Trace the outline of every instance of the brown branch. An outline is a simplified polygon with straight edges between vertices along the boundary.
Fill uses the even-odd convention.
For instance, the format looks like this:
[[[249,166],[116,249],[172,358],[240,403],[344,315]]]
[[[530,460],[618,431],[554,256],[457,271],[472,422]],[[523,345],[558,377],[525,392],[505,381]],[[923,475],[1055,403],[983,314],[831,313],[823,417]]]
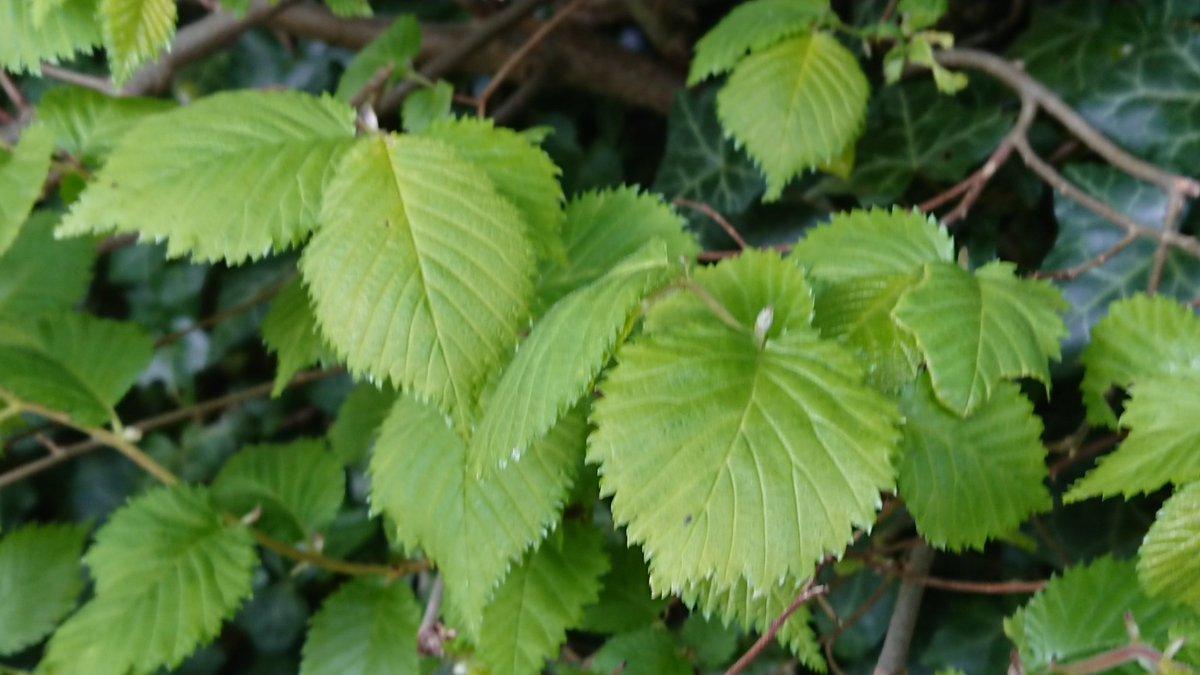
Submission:
[[[1149,295],[1155,295],[1161,283],[1162,276],[1169,251],[1169,245],[1165,239],[1160,241],[1156,249],[1150,274],[1147,291]],[[1171,192],[1168,196],[1168,202],[1163,221],[1163,232],[1176,232],[1179,225],[1179,219],[1184,202],[1183,196],[1178,192]]]
[[[185,328],[162,336],[155,341],[155,349],[172,344],[187,335],[195,331],[204,330],[243,313],[272,298],[296,278],[296,274],[290,274],[278,282],[264,289],[250,298],[227,309],[212,315]]]
[[[1111,247],[1088,261],[1067,269],[1052,271],[1037,271],[1031,276],[1041,279],[1048,279],[1064,281],[1073,280],[1090,270],[1105,264],[1119,253],[1123,251],[1139,239],[1138,233],[1128,232],[1123,238]],[[1166,246],[1161,241],[1160,248]]]
[[[733,240],[742,250],[749,248],[748,244],[738,231],[734,227],[723,215],[706,203],[689,200],[681,197],[677,197],[671,201],[675,205],[688,208],[699,212],[707,216],[719,225]]]
[[[524,44],[509,56],[496,72],[481,94],[477,98],[477,115],[483,118],[486,114],[486,106],[491,97],[514,69],[519,64],[539,45],[543,43],[549,35],[553,31],[589,0],[572,0],[569,4],[557,11],[551,19],[542,24]]]
[[[352,562],[328,557],[316,552],[299,549],[279,540],[273,538],[257,529],[251,527],[247,530],[259,545],[283,557],[334,572],[350,576],[382,576],[393,579],[427,569],[430,565],[425,561],[414,561],[391,565]],[[236,521],[231,515],[226,518]]]
[[[875,675],[892,675],[905,672],[909,647],[914,633],[921,602],[926,584],[916,581],[917,578],[924,578],[933,564],[934,550],[925,543],[913,549],[906,564],[904,574],[907,578],[902,582],[877,665],[874,671]]]
[[[417,632],[417,647],[420,654],[427,656],[440,657],[444,656],[443,641],[443,635],[438,626],[438,618],[443,600],[444,588],[443,576],[439,572],[434,580],[422,619]]]
[[[889,564],[864,556],[847,556],[864,559],[865,564],[878,573],[899,579],[904,582],[937,589],[961,593],[987,595],[1031,594],[1040,591],[1046,583],[1044,580],[1028,581],[978,582],[946,579],[920,574],[915,574],[909,569],[900,570]]]
[[[1091,458],[1120,443],[1127,435],[1129,431],[1123,430],[1117,433],[1110,434],[1083,446],[1077,450],[1070,451],[1067,455],[1050,466],[1048,470],[1049,479],[1054,482],[1060,474],[1071,466],[1081,461]]]
[[[0,68],[0,89],[2,89],[13,104],[18,113],[29,110],[30,106],[29,102],[20,90],[9,76],[6,71]]]
[[[94,91],[110,96],[116,95],[116,91],[111,81],[107,78],[98,77],[84,74],[50,64],[43,63],[40,67],[43,75],[48,78]]]
[[[1049,672],[1067,675],[1089,675],[1108,672],[1126,664],[1146,662],[1154,665],[1154,669],[1148,672],[1161,672],[1158,667],[1164,659],[1164,655],[1150,646],[1142,644],[1133,644],[1111,650],[1083,660],[1066,664],[1052,664]],[[1197,672],[1183,664],[1172,662],[1172,673],[1180,673]]]
[[[725,675],[737,675],[750,666],[773,641],[785,622],[799,609],[813,599],[827,592],[827,587],[822,585],[815,585],[812,579],[801,590],[799,594],[787,609],[782,613],[747,651],[727,670]]]

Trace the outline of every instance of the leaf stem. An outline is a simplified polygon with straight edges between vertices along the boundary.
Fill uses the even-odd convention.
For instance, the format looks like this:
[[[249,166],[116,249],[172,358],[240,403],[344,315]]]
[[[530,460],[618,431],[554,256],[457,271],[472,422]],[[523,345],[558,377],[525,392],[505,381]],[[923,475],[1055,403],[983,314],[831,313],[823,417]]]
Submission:
[[[359,563],[331,558],[316,552],[299,549],[279,540],[273,538],[259,530],[251,527],[247,529],[259,545],[285,558],[309,564],[329,571],[351,576],[382,576],[393,579],[408,575],[428,568],[429,564],[425,561],[411,561],[392,565]],[[236,518],[230,515],[226,517],[236,522]]]
[[[799,594],[787,609],[782,613],[747,651],[727,670],[725,675],[736,675],[745,671],[772,642],[786,621],[803,606],[815,598],[824,594],[828,591],[828,587],[823,585],[815,585],[812,579],[804,585]]]

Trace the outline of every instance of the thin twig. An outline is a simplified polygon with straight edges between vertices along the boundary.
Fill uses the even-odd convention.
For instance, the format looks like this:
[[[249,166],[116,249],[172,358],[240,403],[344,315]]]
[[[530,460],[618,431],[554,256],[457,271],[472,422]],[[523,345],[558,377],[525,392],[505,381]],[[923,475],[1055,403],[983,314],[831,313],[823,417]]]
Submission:
[[[246,300],[177,331],[162,336],[155,341],[155,349],[172,344],[187,335],[195,331],[204,330],[245,312],[274,297],[296,278],[296,274],[292,273]]]
[[[1147,292],[1150,296],[1155,294],[1160,286],[1163,272],[1169,251],[1169,245],[1165,239],[1160,241],[1156,249],[1148,282]],[[1179,217],[1182,211],[1184,200],[1183,196],[1178,192],[1171,192],[1168,196],[1168,203],[1165,211],[1162,228],[1164,232],[1176,232],[1179,225]]]
[[[890,578],[885,578],[880,581],[880,585],[870,597],[849,617],[843,621],[837,621],[835,630],[829,635],[821,640],[827,641],[831,647],[843,634],[862,620],[889,592],[892,582]]]
[[[879,659],[874,671],[874,675],[893,675],[904,672],[906,668],[908,651],[915,628],[924,591],[926,585],[906,578],[901,585]],[[934,550],[925,543],[913,549],[905,568],[905,576],[924,579],[931,567],[934,557]]]
[[[1147,663],[1154,667],[1147,672],[1161,672],[1158,667],[1165,657],[1157,650],[1145,644],[1132,644],[1111,650],[1083,660],[1066,664],[1052,664],[1048,672],[1066,675],[1089,675],[1113,671],[1124,664],[1139,663]],[[1197,672],[1180,663],[1172,662],[1173,673]]]
[[[530,52],[544,41],[549,34],[572,14],[582,7],[589,0],[573,0],[569,4],[556,12],[552,18],[544,23],[523,45],[506,60],[493,76],[483,91],[477,98],[477,115],[483,118],[486,114],[486,107],[490,98],[513,70]]]
[[[1105,264],[1114,257],[1123,251],[1139,239],[1138,233],[1128,231],[1123,238],[1111,247],[1097,256],[1083,263],[1067,269],[1052,271],[1038,271],[1033,274],[1034,278],[1066,281],[1073,280],[1090,270]],[[1164,243],[1160,241],[1160,248],[1166,247]]]
[[[0,68],[0,87],[5,93],[19,113],[24,112],[30,109],[29,102],[4,69]]]
[[[352,96],[349,102],[350,106],[356,109],[368,101],[376,99],[392,75],[395,70],[395,63],[386,63],[375,71],[365,84]]]
[[[732,224],[720,213],[715,209],[706,203],[691,200],[680,197],[677,197],[671,201],[673,204],[700,212],[708,217],[718,224],[733,240],[741,250],[749,249],[749,245]]]
[[[1120,443],[1129,434],[1125,429],[1117,433],[1110,434],[1081,447],[1076,451],[1069,452],[1066,456],[1051,465],[1048,470],[1049,479],[1054,482],[1060,474],[1074,464],[1091,458]]]
[[[418,652],[426,656],[440,657],[444,656],[442,635],[438,629],[437,621],[440,613],[444,591],[443,578],[439,571],[435,578],[417,634]]]
[[[772,642],[786,621],[798,610],[814,598],[824,594],[829,590],[825,585],[815,585],[811,579],[802,589],[790,606],[782,613],[747,651],[727,670],[725,675],[736,675],[742,672],[753,663]]]
[[[394,579],[426,569],[430,565],[425,561],[414,561],[391,565],[359,563],[331,558],[316,552],[299,549],[276,539],[254,528],[248,528],[251,535],[260,546],[283,557],[334,572],[350,576],[381,576]]]
[[[1030,594],[1040,591],[1046,583],[1044,580],[1026,581],[982,582],[955,580],[932,577],[925,574],[918,575],[907,569],[901,570],[871,558],[863,558],[867,565],[878,573],[899,579],[907,584],[914,584],[935,589],[970,594],[991,595]]]
[[[110,96],[116,95],[116,91],[111,81],[107,78],[98,77],[84,74],[50,64],[43,63],[40,67],[43,75],[52,79],[95,91]]]

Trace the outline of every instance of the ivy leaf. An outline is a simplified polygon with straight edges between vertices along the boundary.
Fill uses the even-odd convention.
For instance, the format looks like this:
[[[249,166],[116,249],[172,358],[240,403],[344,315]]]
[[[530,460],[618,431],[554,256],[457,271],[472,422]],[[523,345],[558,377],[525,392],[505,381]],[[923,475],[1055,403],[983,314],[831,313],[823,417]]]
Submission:
[[[607,363],[620,336],[627,330],[630,316],[647,293],[662,284],[670,276],[671,266],[664,243],[656,240],[646,244],[599,279],[574,291],[554,305],[537,324],[501,376],[471,441],[468,454],[475,471],[491,470],[516,460],[585,394],[602,368]]]
[[[765,592],[783,578],[805,576],[825,553],[842,551],[854,526],[869,523],[879,502],[879,490],[891,488],[896,412],[889,402],[861,383],[862,371],[851,355],[834,343],[819,340],[812,329],[810,292],[800,270],[772,254],[747,251],[738,259],[698,271],[693,282],[703,289],[663,299],[648,312],[645,334],[618,351],[618,363],[601,387],[605,396],[596,403],[588,459],[600,467],[602,494],[611,496],[614,521],[626,526],[630,540],[642,544],[651,563],[651,580],[657,592],[705,580],[722,589],[744,578],[752,592]],[[774,314],[767,331],[759,318]],[[718,304],[728,316],[723,322],[716,314]]]
[[[0,4],[0,66],[19,74],[24,73],[40,75],[42,62],[57,63],[80,52],[89,52],[101,42],[100,28],[94,18],[98,0],[65,0],[54,10],[39,18],[34,3],[24,0],[3,0]]]
[[[434,407],[402,395],[384,422],[370,464],[373,508],[384,511],[395,523],[396,538],[410,549],[420,548],[437,565],[445,580],[446,609],[469,637],[477,636],[485,605],[511,565],[529,547],[542,539],[558,519],[564,498],[577,473],[586,427],[581,411],[568,415],[522,459],[485,478],[478,478],[468,467],[465,443]]]
[[[893,315],[896,304],[919,279],[917,273],[859,278],[835,284],[817,295],[813,325],[821,331],[822,337],[836,340],[855,352],[863,363],[868,363],[867,381],[884,392],[894,392],[915,379],[923,358],[914,337],[897,323]]]
[[[340,462],[330,453],[322,440],[303,439],[284,444],[264,444],[249,446],[241,450],[225,463],[213,484],[214,497],[224,510],[241,515],[261,507],[260,526],[273,536],[290,541],[300,541],[312,534],[325,530],[332,522],[344,500],[346,478]]]
[[[1004,622],[1005,632],[1019,649],[1026,672],[1044,672],[1055,664],[1064,664],[1129,644],[1130,638],[1126,629],[1124,615],[1130,614],[1137,626],[1142,640],[1152,644],[1167,642],[1170,629],[1183,622],[1196,619],[1191,613],[1149,598],[1139,586],[1133,562],[1103,557],[1087,565],[1080,565],[1051,580],[1043,590]]]
[[[834,161],[855,138],[863,125],[869,91],[866,79],[854,56],[831,36],[821,31],[793,38],[751,55],[740,62],[718,95],[717,104],[718,115],[727,131],[761,167],[767,182],[766,201],[778,199],[787,183],[801,172]]]
[[[345,583],[328,599],[314,616],[304,647],[300,675],[405,675],[418,672],[418,657],[416,638],[420,622],[420,610],[407,583],[388,582],[375,578],[357,578]]]
[[[607,547],[607,556],[610,561],[610,568],[602,579],[601,592],[596,603],[585,608],[584,616],[579,626],[583,630],[594,633],[613,634],[653,623],[667,606],[667,599],[653,597],[650,589],[647,568],[640,548],[616,545]]]
[[[59,147],[85,162],[100,163],[111,153],[125,133],[147,118],[177,108],[175,102],[158,99],[130,97],[111,97],[91,90],[74,87],[60,87],[46,91],[38,105],[38,120],[54,132]]]
[[[83,527],[64,525],[28,526],[9,532],[0,539],[0,655],[14,654],[40,641],[72,610],[83,587],[82,571],[79,561],[88,531]]]
[[[302,93],[246,91],[210,95],[187,106],[146,119],[127,133],[59,228],[60,236],[93,232],[138,232],[148,238],[168,238],[168,256],[190,255],[199,260],[222,260],[234,264],[294,245],[315,228],[322,190],[331,167],[354,139],[354,111],[329,99],[317,99]]]
[[[346,465],[355,464],[365,458],[378,435],[378,430],[396,400],[396,392],[389,387],[381,388],[369,383],[360,383],[346,397],[328,434],[329,443],[335,455]]]
[[[529,552],[519,566],[514,567],[483,611],[483,626],[478,645],[478,656],[495,675],[516,675],[540,671],[547,657],[555,655],[566,637],[566,630],[578,624],[583,615],[583,608],[599,598],[600,578],[609,566],[604,554],[603,535],[596,529],[576,522],[565,522],[560,535],[543,541],[538,548]]]
[[[298,279],[293,279],[274,299],[261,327],[262,337],[269,350],[277,355],[278,364],[272,396],[279,396],[293,376],[302,369],[319,361],[326,355],[327,349],[319,334],[317,325],[306,290]]]
[[[1021,60],[1029,74],[1066,98],[1072,104],[1076,103],[1080,94],[1095,83],[1101,74],[1111,78],[1115,60],[1123,45],[1138,41],[1144,29],[1141,13],[1128,5],[1106,3],[1076,2],[1069,5],[1037,5],[1033,7],[1029,28],[1020,35],[1010,49],[1011,57]]]
[[[1180,484],[1200,479],[1200,429],[1195,425],[1196,416],[1200,411],[1200,372],[1192,371],[1159,376],[1144,376],[1135,381],[1119,424],[1132,431],[1116,451],[1101,458],[1095,468],[1074,484],[1064,497],[1065,502],[1079,501],[1094,496],[1108,497],[1120,494],[1127,498],[1156,490],[1169,483]]]
[[[619,672],[623,675],[691,675],[696,671],[671,633],[661,623],[642,627],[614,636],[606,641],[593,657],[593,673],[612,673]]]
[[[709,77],[729,71],[748,53],[766,48],[786,38],[807,31],[815,24],[826,19],[830,15],[829,0],[756,0],[739,5],[731,11],[710,31],[697,42],[688,78],[688,85],[692,86]]]
[[[52,133],[43,125],[36,125],[26,130],[12,153],[0,149],[0,255],[8,250],[42,193],[42,188],[49,170],[54,141]]]
[[[243,525],[227,525],[203,488],[183,485],[156,489],[127,503],[96,533],[96,542],[85,557],[95,582],[96,596],[57,631],[49,643],[42,667],[47,673],[124,673],[130,670],[142,672],[177,666],[195,647],[215,637],[223,620],[230,618],[244,599],[252,593],[251,579],[258,562],[253,540]]]
[[[24,323],[34,316],[59,312],[77,305],[83,298],[92,279],[92,269],[96,254],[95,242],[87,239],[55,240],[53,230],[60,214],[49,211],[38,211],[28,218],[8,250],[0,258],[0,320]]]
[[[169,47],[175,32],[177,16],[177,8],[174,0],[99,0],[99,5],[97,13],[100,20],[105,48],[115,84],[119,86],[128,81],[140,65],[155,60],[162,51]]]
[[[335,95],[337,99],[348,103],[355,94],[363,88],[380,69],[389,65],[394,67],[392,79],[405,75],[411,67],[411,62],[418,54],[421,42],[420,26],[414,15],[404,15],[395,19],[389,27],[357,53],[342,75],[338,83]]]
[[[1138,552],[1137,572],[1142,585],[1150,595],[1171,602],[1185,603],[1200,611],[1200,588],[1194,581],[1200,577],[1200,482],[1192,482],[1178,489],[1159,511]]]
[[[931,216],[898,208],[886,209],[873,208],[835,214],[828,224],[820,225],[808,231],[804,239],[794,245],[790,258],[805,267],[812,276],[821,281],[837,283],[861,278],[912,273],[926,263],[954,261],[954,242],[944,227]]]
[[[1139,378],[1200,371],[1200,321],[1190,310],[1167,298],[1140,295],[1110,304],[1108,315],[1097,323],[1092,332],[1092,339],[1081,359],[1086,369],[1081,389],[1089,420],[1094,424],[1116,428],[1118,419],[1104,397],[1112,387],[1127,388]]]
[[[1046,485],[1045,448],[1041,442],[1042,424],[1016,384],[1000,382],[987,400],[965,419],[944,408],[937,400],[928,377],[924,377],[903,397],[901,408],[905,421],[898,480],[900,491],[921,535],[934,546],[948,550],[981,549],[988,540],[1013,532],[1030,514],[1048,509],[1053,505]]]
[[[476,393],[487,371],[506,357],[529,303],[533,262],[524,225],[518,211],[494,189],[486,173],[465,160],[450,145],[425,137],[380,135],[361,139],[346,155],[328,189],[321,217],[324,225],[306,249],[300,263],[322,331],[353,373],[388,379],[421,397],[429,397],[454,415],[460,433],[467,433]]]
[[[1048,358],[1060,358],[1060,340],[1067,332],[1060,316],[1066,305],[1060,293],[1048,283],[1021,279],[1015,276],[1015,265],[1003,262],[992,262],[977,270],[973,276],[950,262],[927,264],[924,279],[901,299],[894,311],[897,320],[913,333],[925,356],[936,394],[942,403],[962,416],[968,415],[989,398],[997,385],[1005,378],[1029,376],[1049,385]]]

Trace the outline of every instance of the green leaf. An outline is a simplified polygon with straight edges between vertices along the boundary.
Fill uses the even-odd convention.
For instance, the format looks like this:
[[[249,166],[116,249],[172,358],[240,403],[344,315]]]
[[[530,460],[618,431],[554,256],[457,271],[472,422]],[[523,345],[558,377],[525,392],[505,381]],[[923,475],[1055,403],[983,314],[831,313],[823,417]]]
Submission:
[[[757,0],[738,5],[710,31],[697,42],[688,78],[688,86],[694,85],[708,77],[732,70],[748,52],[756,52],[794,35],[808,31],[813,25],[826,20],[831,13],[828,0]]]
[[[694,237],[685,230],[685,221],[655,193],[640,193],[636,188],[621,187],[616,189],[585,193],[574,198],[567,204],[562,230],[566,261],[544,261],[537,287],[538,299],[546,309],[569,293],[602,277],[619,263],[653,239],[660,239],[666,244],[668,259],[693,258],[699,249]]]
[[[75,606],[83,585],[82,569],[79,562],[87,532],[83,527],[69,525],[50,525],[46,526],[28,526],[9,532],[0,539],[0,655],[14,654],[34,644],[50,633]]]
[[[326,355],[327,349],[320,336],[307,293],[299,279],[294,279],[275,297],[261,327],[262,337],[269,350],[277,355],[278,365],[272,395],[277,397],[295,374],[304,368],[316,363]]]
[[[351,17],[368,17],[372,15],[372,11],[368,0],[324,0],[325,4],[335,16],[344,18]]]
[[[614,673],[619,672],[623,675],[691,675],[695,672],[692,665],[670,632],[660,623],[622,633],[607,640],[593,657],[593,673]]]
[[[10,247],[0,258],[0,320],[25,322],[34,316],[58,312],[73,307],[82,301],[92,279],[92,269],[96,254],[95,242],[88,239],[56,240],[52,232],[60,214],[49,211],[38,211],[29,217]]]
[[[948,4],[947,0],[901,0],[896,8],[908,30],[919,30],[933,25],[946,13]]]
[[[923,358],[914,337],[898,324],[893,315],[894,308],[903,295],[917,283],[919,276],[914,273],[859,278],[834,284],[816,296],[814,324],[823,337],[836,340],[855,352],[861,362],[870,364],[867,369],[867,381],[884,392],[894,392],[915,379]]]
[[[96,534],[96,542],[85,558],[95,580],[95,597],[66,622],[51,639],[42,668],[47,673],[71,673],[120,674],[132,670],[143,672],[176,666],[199,645],[214,638],[221,625],[252,592],[251,579],[259,563],[252,538],[243,525],[227,525],[203,488],[184,485],[154,490],[133,500],[117,512]]]
[[[611,496],[614,521],[627,527],[629,539],[645,547],[656,592],[707,579],[722,589],[744,578],[752,592],[765,592],[783,578],[804,578],[824,554],[840,552],[850,540],[852,527],[871,523],[881,490],[892,486],[890,455],[896,439],[896,412],[890,403],[862,384],[862,371],[850,354],[835,344],[820,340],[808,325],[812,313],[809,289],[800,270],[772,254],[747,251],[738,259],[698,271],[693,283],[702,288],[663,299],[648,312],[645,334],[618,351],[618,363],[601,386],[604,395],[595,405],[588,460],[600,465],[602,494]],[[728,317],[719,319],[717,305]]]
[[[586,427],[581,411],[567,416],[519,462],[514,462],[487,478],[479,478],[469,469],[464,441],[435,408],[401,395],[382,427],[370,465],[373,508],[384,511],[394,522],[397,539],[411,549],[420,548],[437,565],[444,578],[446,606],[452,621],[472,637],[478,635],[480,619],[489,598],[509,567],[527,548],[541,540],[558,519],[564,498],[578,470]]]
[[[1117,418],[1105,397],[1111,388],[1126,388],[1141,378],[1200,370],[1200,322],[1192,311],[1167,298],[1140,295],[1112,303],[1107,316],[1094,326],[1091,342],[1081,358],[1086,369],[1081,388],[1089,419],[1093,424],[1117,427]]]
[[[98,14],[102,29],[104,44],[115,84],[120,85],[128,81],[140,65],[154,60],[170,46],[176,28],[177,10],[175,0],[99,0]]]
[[[526,222],[530,239],[541,256],[562,257],[561,235],[563,194],[558,179],[561,172],[546,153],[521,134],[511,130],[495,126],[491,119],[466,118],[434,120],[425,133],[454,147],[460,155],[483,170],[501,195],[515,205]]]
[[[653,190],[670,198],[682,198],[705,203],[728,217],[745,211],[765,189],[764,181],[746,155],[725,138],[716,115],[716,89],[710,87],[700,92],[682,91],[677,96],[668,120],[667,145],[656,175]]]
[[[767,181],[766,201],[778,199],[787,183],[801,172],[833,161],[856,139],[864,121],[869,89],[866,79],[853,54],[826,33],[816,32],[787,40],[741,60],[717,98],[718,115],[729,135],[739,142],[762,169]]]
[[[1041,441],[1042,424],[1015,383],[1001,382],[993,391],[990,398],[965,419],[939,405],[927,376],[903,396],[901,408],[905,420],[898,480],[900,493],[922,536],[935,547],[952,550],[981,549],[987,541],[1011,533],[1032,513],[1048,510],[1053,504],[1045,484],[1047,473],[1045,462],[1046,451]]]
[[[53,131],[59,147],[84,162],[101,163],[111,153],[125,134],[146,118],[177,108],[175,102],[158,99],[127,97],[112,97],[87,89],[72,87],[60,87],[46,91],[38,105],[38,120]]]
[[[416,639],[420,621],[420,610],[407,583],[388,581],[375,578],[358,578],[345,583],[328,599],[314,616],[304,647],[300,675],[405,675],[418,672],[417,646]]]
[[[300,541],[313,534],[325,530],[332,522],[344,500],[346,478],[341,464],[328,450],[323,440],[302,439],[284,444],[262,444],[245,447],[225,463],[213,484],[214,497],[222,509],[239,515],[262,509],[257,525],[273,536],[290,541]]]
[[[49,170],[54,141],[52,133],[41,124],[28,128],[23,134],[20,141],[11,153],[0,148],[0,256],[9,249],[39,198]]]
[[[487,175],[443,142],[425,137],[380,135],[361,139],[345,157],[328,189],[321,218],[324,225],[305,251],[300,264],[323,332],[352,372],[389,380],[421,397],[428,397],[453,414],[461,434],[467,431],[476,393],[489,370],[508,355],[531,296],[532,255],[521,216],[493,187]]]
[[[389,65],[394,67],[392,79],[405,75],[411,67],[411,62],[419,51],[421,40],[420,27],[415,15],[402,15],[392,22],[390,26],[355,55],[338,82],[335,98],[347,103],[380,69]]]
[[[211,95],[176,110],[149,117],[127,133],[59,228],[60,236],[91,232],[138,232],[146,238],[167,238],[169,256],[188,254],[199,260],[218,260],[237,263],[295,245],[316,227],[321,194],[330,169],[354,139],[354,111],[330,99],[318,99],[296,92],[244,91]]]
[[[668,604],[666,599],[653,597],[650,590],[647,568],[640,548],[635,546],[613,545],[607,548],[610,567],[602,580],[602,589],[597,602],[585,608],[584,617],[579,627],[587,632],[609,634],[618,633],[655,622]]]
[[[451,117],[454,91],[453,85],[446,81],[440,80],[431,86],[421,88],[408,95],[402,103],[401,112],[403,130],[410,133],[420,133],[425,131],[437,120]]]
[[[1141,638],[1151,644],[1165,644],[1171,628],[1185,621],[1194,620],[1194,614],[1149,598],[1139,586],[1133,562],[1103,557],[1087,565],[1080,565],[1051,580],[1043,590],[1005,621],[1005,631],[1017,646],[1026,672],[1044,672],[1053,664],[1065,664],[1128,644],[1130,640],[1125,624],[1126,612],[1131,615],[1139,630]]]
[[[804,239],[794,245],[790,259],[804,266],[815,279],[828,282],[842,282],[861,278],[912,273],[926,263],[954,261],[953,239],[934,217],[896,207],[889,210],[875,208],[835,214],[828,224],[820,225],[808,231]]]
[[[1120,424],[1131,431],[1117,450],[1101,458],[1096,467],[1075,483],[1063,498],[1068,503],[1096,496],[1107,497],[1119,495],[1129,498],[1137,494],[1152,492],[1169,483],[1178,485],[1200,479],[1200,429],[1195,422],[1200,410],[1200,370],[1167,375],[1139,377],[1133,384]]]
[[[1073,103],[1101,77],[1111,77],[1123,45],[1139,42],[1147,27],[1141,12],[1135,6],[1101,2],[1074,2],[1064,5],[1040,4],[1033,6],[1029,28],[1020,35],[1009,50],[1011,56],[1022,61],[1028,73]]]
[[[35,5],[28,0],[0,0],[0,66],[17,73],[40,75],[42,62],[57,63],[80,52],[89,52],[102,41],[99,26],[94,19],[98,0],[65,0],[53,12],[49,12],[37,22]]]
[[[967,416],[987,400],[1002,379],[1028,376],[1049,386],[1048,358],[1060,358],[1059,340],[1067,333],[1060,316],[1066,305],[1060,293],[1048,283],[1015,277],[1015,265],[1003,262],[992,262],[977,270],[973,276],[950,262],[927,264],[924,279],[901,299],[894,311],[897,320],[914,335],[924,354],[938,399],[961,416]]]
[[[1200,611],[1200,585],[1195,584],[1200,575],[1200,482],[1192,482],[1178,489],[1158,513],[1138,553],[1137,572],[1143,587],[1153,596],[1167,601],[1187,604]]]
[[[679,631],[680,640],[686,645],[700,667],[706,670],[718,669],[724,664],[732,660],[737,650],[739,639],[739,631],[735,628],[722,625],[719,621],[711,620],[698,613],[691,613]]]
[[[334,454],[346,465],[356,464],[367,456],[378,435],[379,428],[396,401],[396,392],[389,387],[381,388],[369,383],[359,383],[349,394],[343,403],[333,424],[329,429],[328,438]]]
[[[645,245],[599,279],[574,291],[554,305],[535,326],[501,376],[470,443],[468,453],[472,466],[478,471],[490,470],[516,460],[590,389],[597,375],[610,359],[618,340],[627,329],[630,317],[645,295],[665,282],[670,276],[672,267],[662,242],[656,240]]]
[[[478,644],[478,656],[494,675],[514,675],[539,672],[547,658],[557,653],[566,636],[566,630],[578,624],[583,615],[583,608],[597,599],[600,588],[599,579],[609,566],[604,553],[603,536],[599,530],[580,523],[565,522],[560,535],[546,540],[535,550],[529,552],[519,566],[514,567],[483,612],[483,625]]]

